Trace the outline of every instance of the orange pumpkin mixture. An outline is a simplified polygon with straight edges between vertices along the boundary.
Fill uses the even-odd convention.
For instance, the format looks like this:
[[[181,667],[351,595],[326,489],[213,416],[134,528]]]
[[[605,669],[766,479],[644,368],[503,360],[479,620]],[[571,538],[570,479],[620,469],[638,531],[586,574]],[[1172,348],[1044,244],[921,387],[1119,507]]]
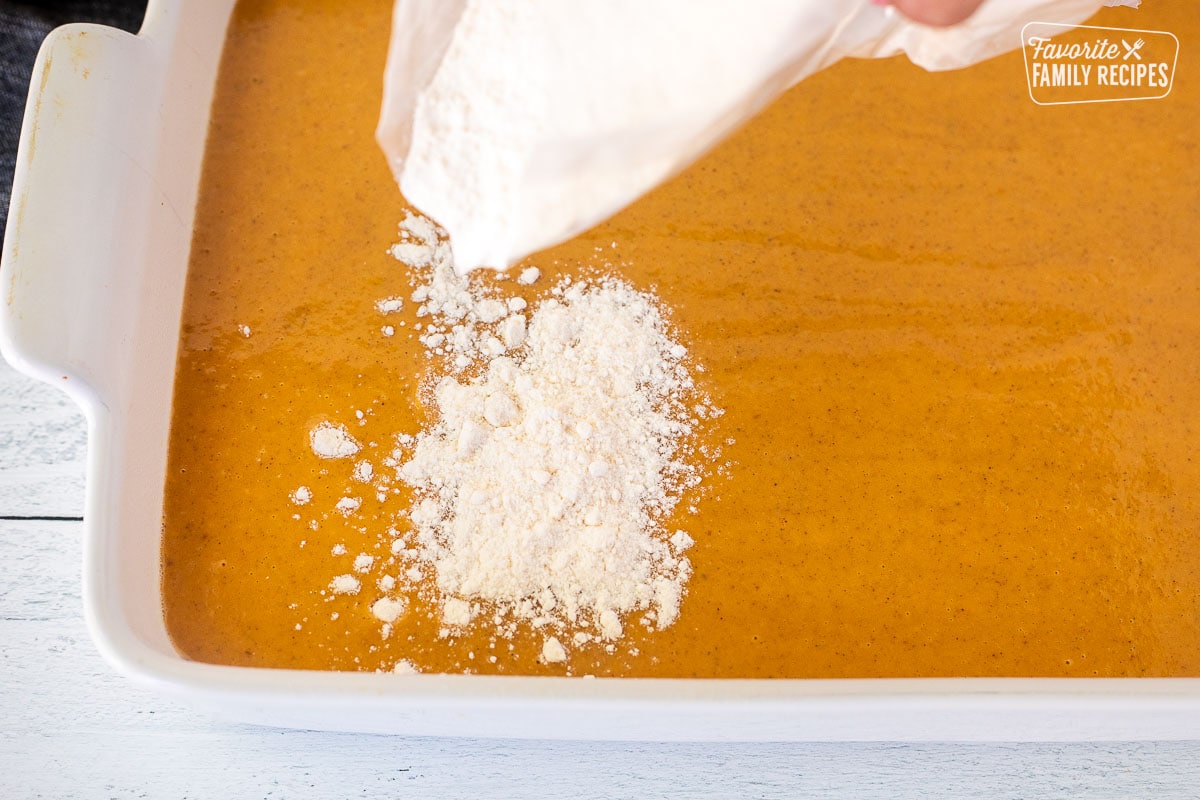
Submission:
[[[521,292],[533,301],[559,276],[596,263],[596,247],[636,287],[655,287],[705,372],[706,389],[726,412],[713,436],[732,439],[730,477],[712,477],[697,514],[667,521],[691,531],[693,572],[677,623],[660,632],[629,624],[627,648],[572,664],[575,674],[695,677],[1067,676],[1200,676],[1200,269],[1193,229],[1200,202],[1200,78],[1183,69],[1166,100],[1041,108],[1030,101],[1019,51],[958,73],[927,74],[901,59],[843,62],[799,85],[693,167],[586,235],[530,259],[546,276]],[[438,615],[410,608],[385,641],[369,606],[378,593],[321,594],[360,552],[386,554],[385,532],[412,497],[367,498],[352,518],[292,502],[299,484],[328,499],[344,492],[347,475],[314,458],[306,436],[320,420],[342,422],[365,444],[419,428],[425,414],[418,395],[427,360],[414,337],[415,303],[382,320],[374,302],[411,291],[408,271],[387,253],[405,209],[374,138],[391,1],[242,0],[230,25],[213,112],[184,308],[164,519],[163,590],[168,631],[187,658],[223,664],[324,669],[387,669],[403,658],[421,670],[561,674],[564,666],[538,662],[539,641],[522,641],[494,664],[481,637],[438,638]],[[1104,10],[1094,24],[1172,30],[1187,49],[1200,39],[1200,18],[1183,2]]]

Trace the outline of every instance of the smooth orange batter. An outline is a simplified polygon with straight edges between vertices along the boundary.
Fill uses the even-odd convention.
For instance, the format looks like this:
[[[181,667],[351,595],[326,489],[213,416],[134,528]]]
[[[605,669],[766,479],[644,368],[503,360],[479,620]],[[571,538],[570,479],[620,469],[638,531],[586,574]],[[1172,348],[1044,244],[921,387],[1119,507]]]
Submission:
[[[636,286],[655,286],[707,372],[707,387],[726,412],[713,436],[734,438],[731,478],[715,478],[698,516],[669,521],[693,532],[693,574],[678,623],[659,633],[628,625],[637,654],[591,654],[569,665],[577,674],[726,677],[1200,675],[1200,269],[1193,232],[1200,201],[1200,78],[1183,68],[1165,101],[1050,107],[1031,103],[1019,51],[958,73],[926,74],[903,60],[843,62],[801,84],[695,166],[588,234],[529,260],[549,276],[527,293],[532,300],[558,275],[594,263],[599,245]],[[386,556],[386,531],[410,497],[370,497],[350,520],[328,510],[349,486],[344,471],[316,460],[306,432],[321,419],[345,423],[379,463],[395,432],[419,429],[425,356],[404,327],[384,338],[380,325],[416,324],[412,306],[384,321],[373,302],[410,291],[408,272],[387,254],[404,207],[374,139],[391,1],[242,0],[230,27],[213,114],[184,311],[164,520],[163,590],[167,628],[187,658],[227,664],[328,669],[380,669],[404,657],[423,670],[562,673],[536,661],[540,638],[497,652],[481,637],[440,640],[428,609],[412,608],[386,641],[368,609],[378,590],[330,599],[320,591],[362,551]],[[1094,24],[1172,30],[1187,49],[1200,39],[1200,17],[1183,1],[1105,10]],[[288,494],[303,483],[323,502],[295,506]]]

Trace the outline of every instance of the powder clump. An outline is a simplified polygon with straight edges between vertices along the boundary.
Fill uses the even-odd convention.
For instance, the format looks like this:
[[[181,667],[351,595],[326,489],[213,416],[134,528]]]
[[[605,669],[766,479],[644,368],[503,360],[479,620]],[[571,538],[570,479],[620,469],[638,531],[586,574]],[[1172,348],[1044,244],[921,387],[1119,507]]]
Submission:
[[[343,425],[326,422],[321,422],[310,431],[310,445],[314,453],[321,458],[332,459],[347,458],[356,454],[360,449],[360,445]]]
[[[433,223],[411,214],[401,226],[402,244],[391,253],[420,272],[413,299],[429,319],[421,342],[441,363],[432,367],[427,396],[433,421],[393,453],[397,478],[416,492],[406,516],[415,530],[415,550],[406,554],[432,569],[444,624],[458,629],[475,621],[512,633],[512,621],[571,634],[588,631],[580,641],[620,639],[625,615],[642,611],[643,621],[663,629],[676,619],[692,566],[678,545],[683,538],[662,528],[684,493],[700,484],[704,465],[692,446],[698,420],[691,410],[700,405],[711,419],[721,414],[696,387],[686,362],[687,350],[675,340],[656,297],[611,276],[562,282],[529,309],[475,285],[455,272],[448,244]],[[544,638],[543,661],[556,664],[568,658],[558,638]],[[488,613],[476,615],[472,605],[483,604]],[[527,267],[522,284],[538,275]]]

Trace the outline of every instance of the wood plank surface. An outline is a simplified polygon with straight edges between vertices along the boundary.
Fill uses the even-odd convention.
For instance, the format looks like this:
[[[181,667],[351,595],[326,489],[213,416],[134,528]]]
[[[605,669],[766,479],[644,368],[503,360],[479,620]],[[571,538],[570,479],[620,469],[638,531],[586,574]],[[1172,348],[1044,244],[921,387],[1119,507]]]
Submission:
[[[0,359],[0,516],[81,516],[83,507],[84,470],[86,455],[86,427],[83,415],[71,400],[61,391],[26,377]]]

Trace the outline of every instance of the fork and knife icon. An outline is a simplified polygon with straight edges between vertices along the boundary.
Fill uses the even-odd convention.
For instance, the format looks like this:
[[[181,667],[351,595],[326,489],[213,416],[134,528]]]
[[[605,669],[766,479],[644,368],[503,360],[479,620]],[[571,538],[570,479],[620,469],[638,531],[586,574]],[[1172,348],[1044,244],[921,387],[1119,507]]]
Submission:
[[[1144,39],[1138,38],[1132,45],[1122,38],[1121,42],[1126,51],[1122,59],[1127,61],[1132,57],[1140,61],[1143,58],[1139,52],[1145,43]]]

